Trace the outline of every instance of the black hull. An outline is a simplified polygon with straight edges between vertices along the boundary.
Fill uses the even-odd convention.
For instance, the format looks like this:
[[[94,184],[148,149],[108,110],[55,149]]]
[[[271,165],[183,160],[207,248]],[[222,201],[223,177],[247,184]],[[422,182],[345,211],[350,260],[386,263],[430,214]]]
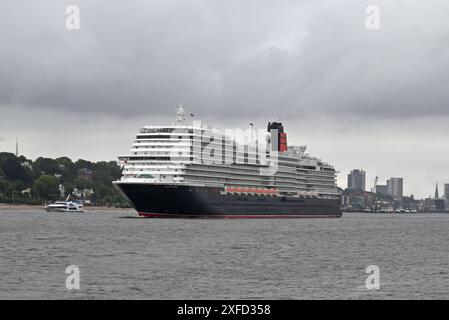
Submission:
[[[217,218],[288,218],[337,217],[341,216],[340,204],[338,200],[311,198],[301,199],[303,198],[252,195],[239,195],[221,194],[222,188],[181,186],[175,185],[138,184],[128,183],[119,183],[115,184],[129,200],[140,215],[145,217],[202,218],[210,217]]]

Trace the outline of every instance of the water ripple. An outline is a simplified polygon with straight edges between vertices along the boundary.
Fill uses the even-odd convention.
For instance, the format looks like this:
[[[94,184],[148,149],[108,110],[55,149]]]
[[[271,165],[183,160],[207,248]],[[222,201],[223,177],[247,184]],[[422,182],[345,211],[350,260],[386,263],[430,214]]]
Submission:
[[[0,211],[0,299],[19,299],[109,299],[113,298],[176,299],[237,299],[242,298],[273,299],[449,299],[449,236],[449,215],[386,215],[348,214],[340,219],[248,220],[182,220],[132,219],[129,211],[113,211],[91,212],[85,215],[48,215],[30,210]],[[71,292],[65,288],[65,267],[76,264],[81,271],[81,290]],[[380,266],[381,289],[376,292],[365,289],[366,267],[373,264]]]

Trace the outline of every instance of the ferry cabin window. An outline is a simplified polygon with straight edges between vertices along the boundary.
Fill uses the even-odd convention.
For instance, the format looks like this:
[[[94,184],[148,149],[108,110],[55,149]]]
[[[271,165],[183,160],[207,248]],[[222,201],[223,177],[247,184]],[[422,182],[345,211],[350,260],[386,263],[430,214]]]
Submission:
[[[150,174],[140,174],[142,175],[138,175],[137,178],[143,178],[150,179],[154,178],[154,176]]]

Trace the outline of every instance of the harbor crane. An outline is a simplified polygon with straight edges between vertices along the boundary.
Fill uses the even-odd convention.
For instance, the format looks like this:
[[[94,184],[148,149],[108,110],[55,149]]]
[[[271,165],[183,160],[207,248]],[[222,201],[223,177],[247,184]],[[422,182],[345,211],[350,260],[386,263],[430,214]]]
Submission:
[[[377,189],[378,180],[378,176],[376,176],[375,179],[373,189],[372,187],[371,192],[375,194],[377,192],[376,188]]]

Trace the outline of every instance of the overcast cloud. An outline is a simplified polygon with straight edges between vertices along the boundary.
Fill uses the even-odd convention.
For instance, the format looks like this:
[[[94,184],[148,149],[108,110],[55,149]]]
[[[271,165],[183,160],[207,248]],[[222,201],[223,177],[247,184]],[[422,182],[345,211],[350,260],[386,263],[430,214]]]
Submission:
[[[309,144],[312,152],[334,164],[341,172],[339,183],[344,188],[347,170],[356,167],[367,168],[370,179],[379,174],[383,179],[393,175],[406,177],[406,191],[428,196],[436,181],[449,182],[449,175],[444,165],[449,162],[449,146],[446,127],[449,119],[449,2],[445,0],[419,1],[308,0],[304,1],[228,0],[108,1],[96,0],[50,1],[3,0],[0,12],[0,137],[0,149],[12,151],[16,135],[21,136],[23,154],[31,157],[69,154],[74,158],[111,159],[129,149],[133,133],[145,123],[168,122],[177,104],[182,103],[200,118],[221,126],[259,121],[261,126],[274,117],[286,123],[290,141]],[[65,28],[65,6],[77,4],[81,12],[81,30],[71,32]],[[368,31],[365,26],[367,5],[378,5],[381,13],[380,31]]]

